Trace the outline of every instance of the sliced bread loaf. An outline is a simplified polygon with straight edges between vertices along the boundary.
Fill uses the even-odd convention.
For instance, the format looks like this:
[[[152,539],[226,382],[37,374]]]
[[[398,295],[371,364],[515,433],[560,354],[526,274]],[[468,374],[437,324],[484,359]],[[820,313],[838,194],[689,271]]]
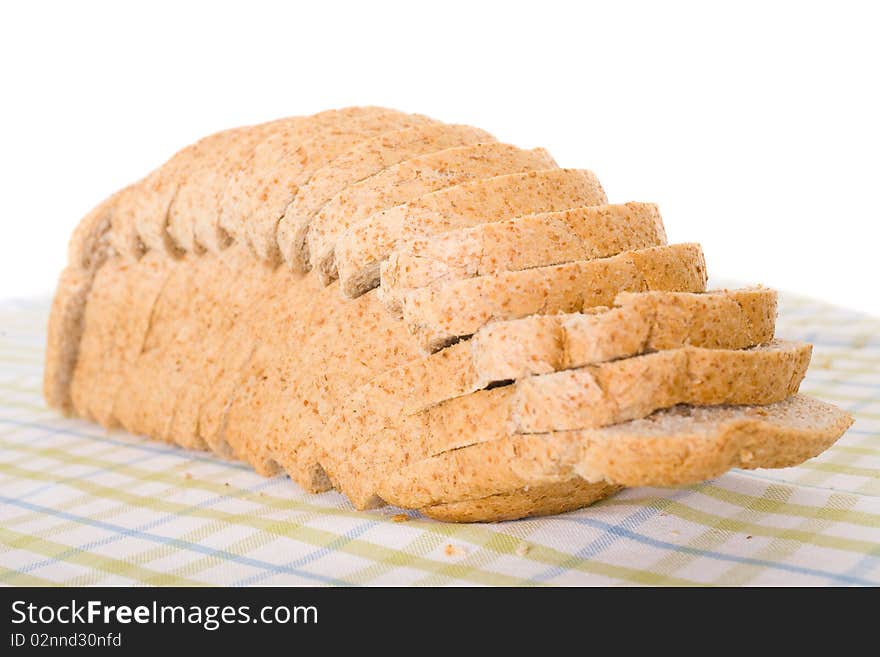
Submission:
[[[816,455],[836,441],[852,423],[852,419],[836,407],[802,395],[797,395],[768,406],[677,407],[653,413],[650,417],[603,428],[545,434],[522,434],[462,449],[448,451],[410,465],[390,474],[378,491],[384,501],[408,508],[420,508],[431,516],[430,506],[479,498],[579,476],[585,480],[628,486],[675,486],[693,484],[718,476],[731,468],[792,467]]]
[[[696,244],[678,244],[631,251],[607,258],[556,265],[453,281],[444,285],[413,290],[404,296],[402,310],[404,320],[426,350],[433,351],[474,333],[490,321],[526,317],[533,314],[547,314],[582,311],[587,308],[611,305],[619,292],[669,291],[700,292],[705,291],[706,277],[705,264],[701,248]]]
[[[541,170],[557,167],[552,158],[544,149],[524,150],[508,144],[490,142],[474,145],[456,147],[419,156],[401,162],[341,191],[312,219],[307,238],[311,268],[318,268],[327,283],[336,277],[334,250],[337,240],[347,229],[373,214],[441,189],[460,184],[466,181],[491,177],[503,174]]]
[[[335,251],[336,264],[343,292],[353,298],[378,285],[380,277],[380,264],[399,243],[456,229],[533,213],[563,210],[579,206],[608,204],[605,194],[594,174],[586,170],[554,169],[545,171],[508,175],[464,184],[427,195],[406,204],[376,213],[356,224],[338,238]]]
[[[496,141],[488,132],[468,126],[428,123],[381,134],[356,145],[316,172],[299,191],[287,208],[278,226],[277,236],[279,249],[285,262],[296,271],[305,272],[309,265],[307,237],[311,220],[334,196],[349,186],[376,174],[387,168],[414,157],[454,147]]]
[[[719,349],[740,349],[766,343],[773,339],[776,311],[776,292],[762,288],[696,294],[672,292],[622,293],[615,301],[615,308],[598,308],[592,313],[530,316],[522,319],[490,323],[478,331],[472,338],[384,372],[361,387],[340,405],[321,437],[322,461],[332,476],[341,461],[402,418],[443,402],[480,390],[492,384],[634,356],[646,352],[691,346]],[[362,454],[369,463],[369,445]],[[358,471],[367,466],[356,463]]]
[[[447,401],[415,415],[390,420],[371,434],[372,440],[349,446],[335,446],[334,453],[348,457],[343,463],[325,462],[325,468],[336,485],[358,506],[371,506],[378,483],[384,475],[425,457],[482,442],[497,440],[514,433],[541,433],[605,426],[646,416],[659,409],[683,403],[702,405],[739,404],[770,404],[796,393],[809,361],[810,345],[799,343],[776,343],[747,350],[717,350],[689,347],[649,354],[552,374],[527,377],[511,385],[481,391]]]
[[[665,422],[654,437],[634,419],[682,401],[699,404],[756,403],[778,416],[776,400],[796,390],[810,354],[807,345],[776,343],[744,351],[737,348],[767,342],[773,334],[775,296],[764,290],[702,294],[706,271],[698,245],[666,246],[656,209],[646,204],[591,208],[608,202],[592,173],[557,169],[544,153],[523,151],[535,170],[493,176],[511,165],[498,143],[481,172],[457,185],[453,168],[433,170],[427,177],[446,187],[421,187],[397,206],[391,178],[376,182],[402,163],[481,140],[479,131],[463,128],[447,133],[428,118],[378,108],[350,108],[217,133],[185,149],[143,180],[118,193],[86,217],[75,232],[50,319],[45,385],[48,402],[102,423],[250,462],[262,475],[285,471],[310,491],[326,490],[334,480],[361,507],[386,498],[446,519],[492,519],[563,510],[587,504],[631,482],[681,483],[739,462],[785,466],[830,443],[850,422],[841,412],[834,421],[799,401],[804,427],[789,418],[760,425],[753,412],[735,408],[730,417],[699,409],[710,421]],[[286,212],[310,214],[372,178],[380,205],[342,235],[336,249],[348,299],[316,271],[305,274],[279,266],[278,230]],[[383,308],[379,295],[400,299],[403,322]],[[380,265],[389,255],[385,289],[361,294],[376,284]],[[454,346],[426,358],[420,349]],[[709,446],[692,445],[695,431]]]
[[[587,206],[560,211],[534,214],[451,231],[427,238],[421,238],[402,244],[381,265],[380,295],[392,311],[399,311],[402,297],[409,290],[442,284],[448,281],[581,260],[589,260],[611,256],[621,252],[666,244],[665,230],[656,205],[649,203],[629,203],[619,205]]]

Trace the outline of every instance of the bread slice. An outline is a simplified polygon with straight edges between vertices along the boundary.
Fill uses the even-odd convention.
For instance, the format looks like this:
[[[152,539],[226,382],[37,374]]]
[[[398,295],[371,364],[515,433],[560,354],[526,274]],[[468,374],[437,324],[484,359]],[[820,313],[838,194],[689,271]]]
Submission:
[[[205,174],[232,156],[240,165],[241,146],[261,139],[294,123],[302,124],[303,118],[281,120],[259,125],[232,129],[211,135],[181,150],[139,182],[124,191],[119,195],[110,233],[115,251],[126,257],[137,259],[146,251],[152,249],[175,255],[182,250],[190,251],[195,246],[186,237],[191,233],[194,221],[191,212],[204,210],[200,204],[210,179]],[[211,204],[214,211],[213,221],[216,225],[219,206],[216,201]],[[224,176],[220,190],[227,184]]]
[[[263,450],[282,466],[293,479],[309,490],[319,490],[329,485],[320,466],[317,440],[336,408],[352,391],[383,371],[417,356],[417,347],[403,325],[385,312],[375,295],[366,296],[355,305],[345,300],[334,285],[326,287],[311,273],[296,286],[289,283],[293,273],[281,266],[273,276],[271,284],[276,290],[274,297],[261,303],[257,313],[248,322],[248,332],[259,337],[258,347],[233,386],[235,396],[226,408],[225,439],[236,452],[251,460]]]
[[[166,169],[177,170],[177,165],[173,158],[169,162],[149,173],[146,177],[118,192],[111,218],[111,227],[108,236],[115,252],[125,257],[136,259],[142,256],[147,247],[138,233],[138,225],[143,222],[143,216],[166,216],[176,187],[176,178],[166,174]],[[168,247],[168,243],[163,243],[163,249]],[[188,156],[188,152],[183,155],[185,160]]]
[[[152,311],[168,277],[171,260],[159,252],[150,252],[137,261],[119,257],[108,260],[97,272],[89,293],[83,320],[83,330],[71,383],[70,393],[72,402],[77,414],[94,420],[107,427],[118,426],[113,410],[113,399],[129,368],[141,353],[153,319]]]
[[[359,143],[316,172],[299,191],[287,208],[278,226],[277,236],[279,249],[285,262],[296,271],[305,272],[309,266],[307,236],[312,218],[337,194],[349,186],[376,174],[405,160],[449,148],[496,141],[488,132],[470,126],[427,123],[385,133]]]
[[[703,405],[774,403],[796,393],[809,363],[810,345],[784,342],[746,350],[717,350],[687,346],[551,374],[526,377],[511,385],[488,389],[446,401],[420,413],[392,420],[372,434],[374,439],[359,446],[337,446],[332,453],[349,455],[348,459],[334,470],[329,459],[324,466],[337,486],[358,506],[370,506],[382,475],[436,453],[500,439],[515,433],[542,433],[606,426],[646,416],[659,409],[685,403]]]
[[[491,321],[526,317],[533,314],[551,314],[561,312],[578,312],[590,307],[610,305],[619,292],[667,291],[700,292],[705,291],[706,271],[702,250],[698,244],[679,244],[630,251],[607,258],[495,274],[450,282],[444,285],[413,290],[404,296],[402,310],[404,320],[424,348],[430,351],[439,349],[475,332]]]
[[[386,371],[359,388],[340,405],[322,436],[322,461],[332,474],[344,456],[364,445],[363,460],[354,465],[360,471],[368,466],[371,440],[400,418],[498,383],[625,358],[648,352],[692,346],[716,349],[741,349],[770,342],[774,335],[777,299],[775,291],[763,288],[697,294],[672,292],[619,293],[613,308],[598,307],[595,312],[537,316],[491,323],[479,330],[472,338]]]
[[[228,143],[211,157],[203,158],[201,166],[188,174],[179,189],[180,198],[173,203],[181,208],[170,221],[169,229],[179,246],[189,252],[200,252],[206,250],[212,253],[219,253],[231,243],[231,237],[220,225],[220,218],[227,186],[234,175],[238,174],[244,166],[256,171],[270,169],[272,157],[261,155],[268,151],[274,156],[276,151],[268,146],[281,142],[302,141],[310,132],[309,127],[317,121],[316,117],[295,117],[240,129],[230,138]],[[193,248],[186,248],[183,235],[190,231],[183,223],[190,223],[194,242]]]
[[[439,521],[448,522],[496,522],[522,518],[557,514],[575,510],[591,505],[619,491],[621,487],[602,482],[590,483],[578,477],[573,477],[562,481],[531,486],[525,486],[516,490],[504,492],[480,498],[438,504],[420,509],[422,514]]]
[[[119,194],[118,192],[89,212],[76,227],[68,246],[68,264],[61,274],[49,315],[43,385],[44,396],[51,407],[58,408],[67,415],[75,411],[70,395],[70,387],[79,352],[80,343],[84,329],[84,319],[86,304],[96,273],[112,254],[109,232]]]
[[[225,150],[249,128],[239,128],[210,135],[183,149],[148,177],[137,197],[141,200],[129,221],[133,228],[140,243],[128,248],[130,254],[137,257],[137,250],[155,250],[175,254],[180,250],[193,251],[192,224],[188,203],[191,199],[190,191],[200,183],[200,171],[221,156]],[[128,242],[135,238],[127,237]]]
[[[524,378],[509,387],[510,420],[518,433],[532,433],[579,429],[617,423],[644,416],[658,409],[678,404],[712,405],[727,404],[761,404],[779,401],[797,392],[810,361],[811,345],[798,342],[777,341],[766,345],[744,350],[710,349],[688,346],[575,369]]]
[[[625,486],[677,486],[693,484],[719,476],[733,467],[749,469],[791,467],[817,455],[836,441],[852,423],[852,417],[835,407],[803,395],[797,395],[767,406],[676,407],[654,413],[649,417],[602,428],[545,434],[523,434],[441,453],[391,473],[378,492],[386,502],[431,513],[427,507],[483,498],[505,492],[581,477],[588,482],[603,482]],[[472,511],[469,519],[477,519]]]
[[[468,183],[430,194],[400,206],[376,213],[353,226],[338,239],[335,252],[336,264],[343,292],[352,298],[378,285],[380,277],[380,264],[400,243],[456,229],[533,213],[561,210],[584,205],[605,205],[608,200],[593,172],[573,169],[553,169],[525,174],[513,174]]]
[[[431,237],[413,240],[398,247],[381,266],[380,295],[392,311],[399,311],[402,297],[411,289],[442,285],[449,281],[581,260],[597,259],[636,249],[666,245],[666,235],[657,205],[649,203],[627,203],[618,205],[586,206],[560,211],[534,214],[451,231]]]
[[[220,239],[219,245],[226,244],[226,235],[218,235],[217,223],[219,219],[219,201],[226,182],[232,171],[222,165],[231,154],[239,152],[243,144],[254,144],[261,139],[260,135],[267,135],[283,124],[273,123],[238,128],[221,132],[199,141],[199,156],[192,159],[186,171],[182,172],[168,210],[167,219],[161,222],[165,226],[158,226],[154,220],[138,223],[139,234],[144,242],[157,248],[160,241],[166,243],[169,238],[177,251],[193,253],[200,249],[196,239],[195,223],[205,221],[204,214],[208,213],[215,228],[210,234],[214,240]]]
[[[399,163],[347,188],[335,196],[312,220],[307,239],[311,267],[319,269],[326,283],[336,278],[334,251],[337,240],[348,228],[375,213],[406,202],[431,192],[472,180],[519,172],[527,172],[557,167],[552,158],[544,149],[524,150],[508,144],[490,142],[452,148],[419,156]]]
[[[241,168],[230,180],[224,192],[224,198],[221,205],[220,226],[236,240],[249,244],[258,258],[274,262],[280,261],[276,233],[277,224],[300,187],[310,179],[311,175],[357,143],[378,134],[428,122],[426,117],[377,108],[365,108],[355,116],[346,116],[340,121],[333,121],[313,130],[310,138],[287,143],[270,137],[272,148],[266,149],[266,141],[257,146],[269,151],[262,156],[271,159],[273,153],[277,159],[270,167],[263,169]]]
[[[330,486],[318,462],[316,440],[335,408],[357,387],[391,367],[416,358],[419,350],[401,322],[389,315],[372,293],[353,303],[339,294],[335,286],[325,287],[315,275],[301,277],[285,267],[274,268],[255,259],[246,245],[235,244],[219,254],[186,255],[176,260],[152,251],[137,261],[115,258],[101,269],[89,302],[86,334],[73,385],[78,412],[110,426],[120,424],[128,430],[191,448],[210,448],[220,456],[244,460],[264,475],[284,469],[307,490],[320,491]],[[161,275],[150,273],[157,262],[164,265]]]

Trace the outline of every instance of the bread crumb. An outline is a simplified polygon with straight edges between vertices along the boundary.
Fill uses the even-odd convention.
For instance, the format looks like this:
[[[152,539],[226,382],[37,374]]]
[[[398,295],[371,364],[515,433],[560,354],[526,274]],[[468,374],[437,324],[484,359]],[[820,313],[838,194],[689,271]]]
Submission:
[[[671,530],[671,532],[670,532],[672,536],[679,536],[680,534],[680,532],[676,530]]]
[[[862,334],[856,336],[852,341],[852,347],[859,349],[863,348],[868,345],[869,340],[869,336],[866,334]]]
[[[230,483],[228,482],[224,482],[223,486],[228,487],[230,486]]]
[[[750,540],[754,537],[751,535],[747,535],[746,538],[746,540]]]
[[[189,472],[185,472],[184,474],[184,478],[187,480],[191,480],[192,478],[192,474]]]
[[[448,543],[444,547],[444,554],[449,557],[461,556],[467,554],[467,550],[465,548]]]
[[[517,556],[523,557],[527,555],[530,550],[530,546],[526,543],[522,543],[517,546],[515,552]]]
[[[409,521],[410,517],[406,514],[402,513],[391,515],[391,520],[396,523],[401,523]]]
[[[833,359],[828,356],[822,356],[813,359],[814,366],[820,369],[832,369],[833,363]]]

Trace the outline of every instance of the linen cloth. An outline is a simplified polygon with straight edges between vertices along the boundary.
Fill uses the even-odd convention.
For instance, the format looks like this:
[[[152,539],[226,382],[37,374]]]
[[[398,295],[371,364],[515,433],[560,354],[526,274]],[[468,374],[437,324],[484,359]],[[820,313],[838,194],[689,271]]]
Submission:
[[[822,455],[798,467],[782,470],[734,471],[711,482],[679,489],[630,489],[592,507],[559,516],[483,525],[443,524],[392,508],[359,513],[338,493],[307,494],[285,477],[261,478],[245,466],[63,417],[45,406],[40,393],[48,300],[0,303],[0,585],[848,585],[880,585],[880,320],[790,295],[781,295],[777,336],[814,343],[813,363],[801,391],[838,404],[856,416],[857,422],[838,443]]]

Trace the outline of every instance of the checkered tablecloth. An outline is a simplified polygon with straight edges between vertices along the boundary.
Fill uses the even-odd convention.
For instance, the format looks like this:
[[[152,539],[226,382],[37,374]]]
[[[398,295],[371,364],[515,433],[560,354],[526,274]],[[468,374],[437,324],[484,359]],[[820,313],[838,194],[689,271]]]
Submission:
[[[485,525],[454,525],[425,520],[413,513],[402,523],[399,508],[357,513],[338,493],[308,495],[285,477],[262,479],[246,467],[59,416],[46,408],[40,394],[47,301],[10,302],[0,305],[0,583],[15,585],[326,585],[526,585],[705,584],[728,585],[880,585],[880,320],[798,298],[782,296],[778,335],[815,343],[813,365],[801,390],[841,405],[855,415],[858,421],[833,448],[802,466],[785,470],[735,471],[711,482],[682,489],[631,489],[588,509],[555,517]]]

